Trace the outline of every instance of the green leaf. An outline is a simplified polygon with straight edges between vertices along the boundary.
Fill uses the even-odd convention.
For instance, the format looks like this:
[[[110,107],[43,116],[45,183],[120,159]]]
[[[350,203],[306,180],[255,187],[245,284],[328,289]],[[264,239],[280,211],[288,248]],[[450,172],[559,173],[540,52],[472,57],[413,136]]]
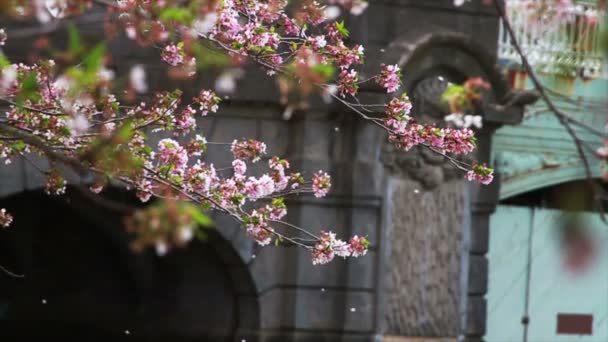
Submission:
[[[335,24],[338,31],[339,32],[345,37],[349,37],[350,32],[349,31],[345,26],[344,20],[340,22],[336,22]]]
[[[159,173],[164,177],[166,177],[169,172],[171,171],[172,167],[171,165],[166,164],[159,166]]]
[[[87,55],[83,62],[88,73],[89,72],[97,72],[102,65],[104,54],[105,56],[105,44],[100,43]]]
[[[213,227],[213,221],[206,215],[195,206],[193,205],[189,205],[189,212],[193,220],[200,226],[204,227],[209,228]]]
[[[214,66],[224,67],[230,64],[230,59],[226,54],[219,52],[214,51],[198,42],[193,42],[191,46],[191,50],[196,58],[197,67],[202,68]]]
[[[69,51],[72,55],[76,55],[80,53],[83,47],[82,46],[82,42],[80,34],[74,24],[70,24],[68,27],[68,47]]]
[[[11,64],[7,57],[0,53],[0,70],[5,68],[11,65]]]
[[[361,242],[364,247],[367,248],[369,247],[369,243],[370,244],[368,239],[367,238],[363,238]]]
[[[20,89],[17,96],[17,102],[20,103],[26,100],[31,100],[35,102],[41,99],[41,98],[38,92],[38,83],[36,75],[33,71],[24,77],[22,81]]]
[[[454,84],[449,84],[445,91],[444,92],[441,97],[442,101],[448,102],[453,98],[456,96],[460,96],[464,95],[465,91],[464,87],[462,85]]]
[[[313,67],[313,71],[325,79],[329,79],[332,78],[335,72],[335,68],[332,65],[328,64],[318,64]]]
[[[19,140],[10,145],[10,146],[13,150],[17,152],[21,152],[25,150],[26,146],[26,145],[23,141]]]
[[[186,8],[179,8],[175,7],[173,8],[168,8],[164,10],[160,13],[160,17],[161,21],[166,23],[171,21],[176,22],[187,25],[191,24],[194,19],[192,12]]]
[[[280,197],[272,199],[272,206],[276,208],[284,208],[286,207],[284,202],[284,198]]]
[[[133,136],[134,132],[132,125],[128,122],[120,126],[115,136],[119,141],[117,142],[126,142],[130,140]]]

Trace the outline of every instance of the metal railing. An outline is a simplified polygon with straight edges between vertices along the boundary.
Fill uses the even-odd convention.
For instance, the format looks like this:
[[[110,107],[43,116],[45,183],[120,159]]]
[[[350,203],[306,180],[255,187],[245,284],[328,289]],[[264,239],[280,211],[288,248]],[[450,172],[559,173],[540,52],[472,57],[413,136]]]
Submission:
[[[517,40],[533,67],[540,73],[555,75],[562,75],[570,77],[599,78],[608,79],[608,69],[600,42],[602,29],[606,29],[605,10],[598,8],[596,1],[576,1],[572,4],[562,0],[505,0],[506,11],[516,35]],[[500,23],[498,55],[499,60],[515,66],[520,64],[521,60],[514,47],[503,23]]]

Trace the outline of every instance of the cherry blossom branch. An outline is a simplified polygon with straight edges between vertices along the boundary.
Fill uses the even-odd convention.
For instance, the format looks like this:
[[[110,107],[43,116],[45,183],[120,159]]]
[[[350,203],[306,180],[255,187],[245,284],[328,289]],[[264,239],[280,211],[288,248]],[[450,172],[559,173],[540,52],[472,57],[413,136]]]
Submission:
[[[26,276],[23,274],[18,274],[11,271],[4,267],[5,266],[0,265],[0,271],[1,271],[6,274],[12,277],[17,278],[23,278]]]
[[[49,111],[42,109],[35,108],[25,105],[16,102],[6,98],[2,97],[0,97],[0,101],[10,105],[30,111],[39,113],[44,114],[50,116],[68,116],[68,114],[62,113],[49,112]]]
[[[299,231],[311,237],[316,241],[319,240],[319,237],[297,226],[287,222],[279,220],[271,220],[271,222],[275,222],[289,227]]]
[[[68,84],[57,84],[55,70],[43,62],[33,65],[11,65],[0,94],[15,103],[11,97],[20,91],[19,83],[28,78],[26,108],[11,108],[2,128],[5,135],[20,138],[15,143],[0,144],[0,155],[10,158],[32,150],[75,169],[81,176],[92,173],[98,176],[90,191],[98,193],[109,180],[118,180],[134,191],[143,203],[153,196],[165,200],[132,214],[127,229],[137,233],[136,247],[155,245],[160,255],[173,246],[181,246],[193,236],[194,221],[204,225],[204,215],[197,210],[216,210],[235,219],[259,245],[286,241],[311,251],[313,264],[329,263],[335,256],[356,257],[366,254],[369,243],[365,237],[354,236],[347,242],[338,239],[331,231],[321,231],[318,235],[281,219],[288,213],[283,197],[311,192],[317,197],[326,196],[331,186],[329,175],[319,169],[308,183],[300,173],[287,173],[289,162],[275,157],[268,160],[268,172],[259,177],[246,175],[247,163],[258,162],[267,151],[264,143],[251,139],[235,140],[231,145],[233,175],[226,175],[202,158],[209,144],[203,136],[192,137],[196,127],[195,114],[206,115],[217,110],[220,99],[213,91],[204,90],[179,112],[182,91],[156,93],[152,104],[142,103],[122,113],[120,102],[110,93],[103,59],[98,49],[93,57],[87,56],[62,81]],[[418,124],[408,115],[412,104],[404,93],[384,105],[385,117],[379,119],[373,109],[382,105],[363,105],[356,96],[358,84],[373,80],[390,93],[394,93],[402,83],[398,65],[382,65],[379,75],[360,82],[353,66],[364,63],[363,46],[347,47],[343,40],[348,34],[342,23],[329,23],[323,28],[323,8],[316,2],[306,3],[295,19],[286,15],[283,3],[277,9],[266,8],[267,2],[245,2],[225,0],[213,8],[202,8],[191,16],[197,21],[205,19],[208,10],[216,13],[218,19],[212,23],[193,23],[187,18],[165,18],[165,4],[143,1],[131,1],[112,4],[110,14],[117,10],[128,37],[148,46],[159,46],[161,59],[180,75],[191,77],[196,71],[195,48],[198,40],[226,53],[238,63],[249,60],[278,77],[281,94],[286,98],[294,89],[306,98],[318,89],[386,131],[390,142],[404,151],[420,145],[446,157],[448,153],[468,154],[476,147],[472,130],[459,130]],[[464,162],[449,157],[450,162],[467,172],[466,178],[488,184],[492,179],[492,170],[484,165],[473,165],[471,170],[466,170]],[[57,194],[65,192],[66,181],[53,164],[47,174],[47,192]],[[148,146],[147,128],[193,139],[179,142],[170,138],[161,139],[156,146]],[[130,73],[128,94],[146,92],[140,70]],[[274,231],[272,223],[288,227],[315,239],[309,241]],[[335,88],[326,84],[332,80],[336,69],[340,70]],[[36,80],[47,81],[44,89],[30,80],[33,72]],[[38,96],[27,97],[32,87],[37,87]],[[344,100],[346,95],[354,96],[355,103]],[[201,25],[211,27],[204,33],[198,29]],[[42,112],[66,114],[49,116]],[[311,34],[305,34],[305,27],[310,27]],[[263,205],[254,205],[259,199]]]

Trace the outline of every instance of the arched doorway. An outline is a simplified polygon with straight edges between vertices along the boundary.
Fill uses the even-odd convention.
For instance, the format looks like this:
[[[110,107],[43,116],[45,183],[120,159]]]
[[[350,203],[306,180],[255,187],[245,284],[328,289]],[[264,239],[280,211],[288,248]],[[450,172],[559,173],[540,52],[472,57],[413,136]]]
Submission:
[[[134,254],[129,248],[129,236],[124,230],[121,215],[104,208],[69,189],[67,196],[49,197],[39,191],[25,192],[1,200],[0,205],[14,213],[15,225],[0,233],[0,263],[15,272],[25,274],[25,278],[16,278],[0,273],[0,339],[4,341],[56,337],[90,341],[95,340],[112,341],[124,339],[148,341],[229,341],[256,330],[259,319],[253,283],[246,268],[228,242],[215,231],[209,231],[208,240],[192,242],[187,248],[173,251],[164,257],[157,257],[152,250]],[[109,196],[126,203],[134,203],[128,193],[117,190],[109,191]]]

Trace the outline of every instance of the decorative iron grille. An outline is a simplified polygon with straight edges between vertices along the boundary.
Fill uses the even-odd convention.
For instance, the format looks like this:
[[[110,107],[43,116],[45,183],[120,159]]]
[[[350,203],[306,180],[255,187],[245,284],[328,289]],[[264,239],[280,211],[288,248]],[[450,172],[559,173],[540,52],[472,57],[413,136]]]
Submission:
[[[601,45],[601,32],[606,29],[606,10],[598,7],[598,1],[576,1],[572,3],[565,0],[505,0],[505,7],[517,40],[532,66],[540,73],[572,77],[595,78],[608,79],[608,69]],[[500,24],[498,55],[499,60],[511,67],[520,65],[522,60],[515,49],[503,23]]]

